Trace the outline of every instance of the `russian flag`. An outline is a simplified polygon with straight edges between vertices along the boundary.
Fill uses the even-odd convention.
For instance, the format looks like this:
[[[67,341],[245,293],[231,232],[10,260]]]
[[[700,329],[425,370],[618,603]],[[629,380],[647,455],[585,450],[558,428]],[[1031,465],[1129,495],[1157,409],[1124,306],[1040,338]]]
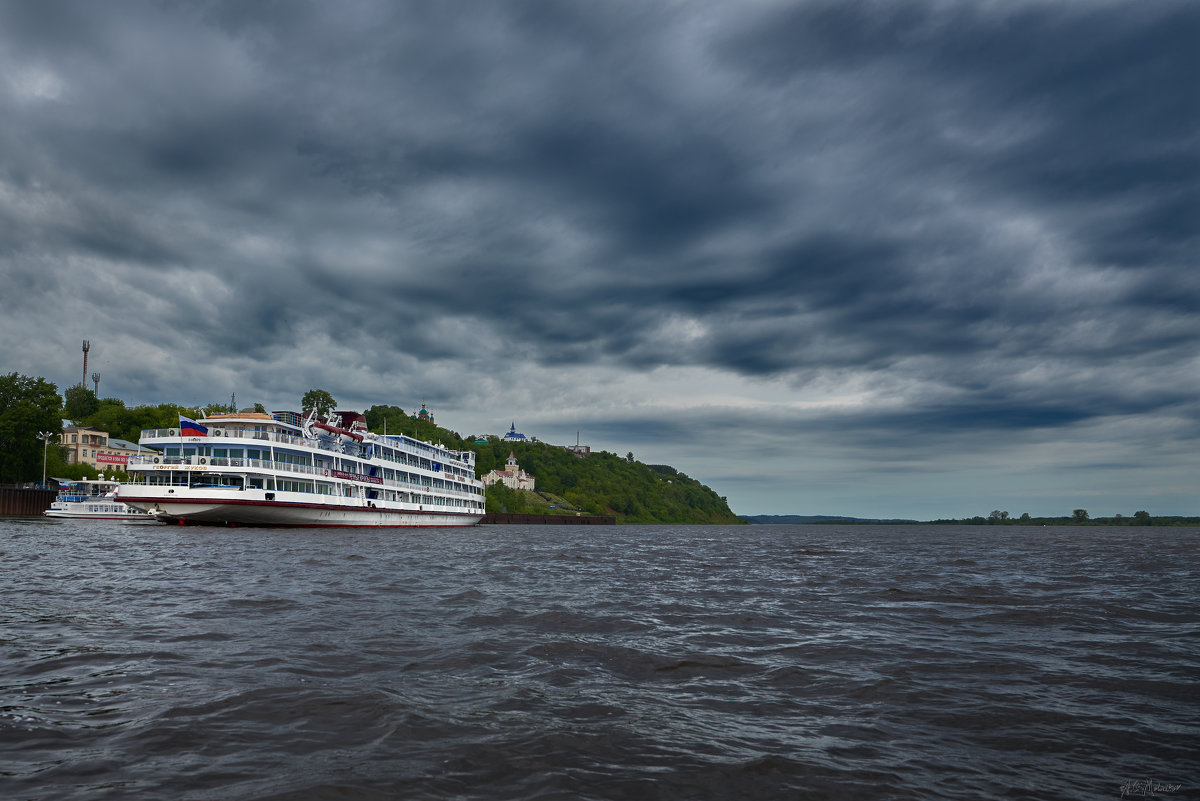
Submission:
[[[192,436],[207,436],[208,432],[207,427],[183,415],[179,415],[180,435],[185,437]]]

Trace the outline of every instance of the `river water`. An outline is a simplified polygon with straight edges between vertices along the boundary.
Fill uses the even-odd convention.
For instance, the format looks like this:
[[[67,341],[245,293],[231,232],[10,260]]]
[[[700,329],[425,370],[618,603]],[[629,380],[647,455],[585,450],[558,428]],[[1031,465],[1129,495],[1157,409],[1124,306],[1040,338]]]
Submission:
[[[77,799],[338,799],[1033,799],[1200,798],[1200,528],[485,526],[462,529],[391,530],[207,528],[9,518],[0,521],[0,799]]]

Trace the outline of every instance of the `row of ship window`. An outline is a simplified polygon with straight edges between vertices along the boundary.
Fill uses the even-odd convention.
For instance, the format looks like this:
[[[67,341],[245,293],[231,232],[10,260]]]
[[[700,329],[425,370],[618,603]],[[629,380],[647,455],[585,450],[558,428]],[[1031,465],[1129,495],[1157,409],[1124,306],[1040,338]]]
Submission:
[[[245,453],[245,458],[270,461],[272,452],[267,449],[218,448],[205,447],[201,448],[183,448],[184,457],[201,455],[222,458],[241,459]],[[388,468],[384,468],[382,477],[386,480],[420,484],[440,489],[467,489],[441,479],[406,473]],[[274,454],[275,462],[309,467],[313,467],[312,459],[306,455],[297,454],[276,450]],[[467,477],[474,478],[473,474],[449,465],[442,465],[443,471]],[[345,466],[354,468],[346,471],[364,474],[375,474],[362,472],[374,468],[351,462]],[[179,456],[179,448],[167,447],[164,451],[165,456]],[[423,466],[432,469],[432,463],[422,459]]]
[[[272,450],[251,448],[223,448],[205,446],[197,448],[184,447],[183,456],[203,455],[218,458],[244,458],[270,460]],[[407,455],[384,448],[383,452],[385,460],[433,470],[435,463],[430,460],[413,456],[405,458],[388,458],[392,455],[403,457]],[[293,453],[276,449],[274,453],[275,461],[306,466],[314,466],[311,455]],[[440,470],[466,478],[473,477],[470,472],[452,465],[440,465]],[[167,447],[163,452],[168,456],[179,456],[179,448]]]

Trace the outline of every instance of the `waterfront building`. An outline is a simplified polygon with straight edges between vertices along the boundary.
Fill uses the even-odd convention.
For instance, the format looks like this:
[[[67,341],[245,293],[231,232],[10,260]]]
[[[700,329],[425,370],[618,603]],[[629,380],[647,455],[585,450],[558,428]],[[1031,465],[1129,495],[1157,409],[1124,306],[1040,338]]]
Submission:
[[[100,471],[113,470],[124,471],[131,456],[149,452],[135,443],[110,437],[107,432],[95,428],[71,425],[64,428],[61,438],[61,445],[67,449],[66,463],[70,464],[85,463]]]

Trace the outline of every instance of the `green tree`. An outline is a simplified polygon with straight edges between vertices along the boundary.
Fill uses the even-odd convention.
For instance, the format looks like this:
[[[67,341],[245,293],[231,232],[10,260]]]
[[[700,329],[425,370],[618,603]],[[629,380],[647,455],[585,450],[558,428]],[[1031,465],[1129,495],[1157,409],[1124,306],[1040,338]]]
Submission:
[[[1075,509],[1073,512],[1073,519],[1076,524],[1082,524],[1089,520],[1089,516],[1086,509]]]
[[[81,420],[72,418],[75,422],[102,430],[117,438],[127,439],[116,432],[125,430],[130,416],[122,400],[110,399],[99,400],[97,409],[89,416]]]
[[[1026,512],[1020,516],[1019,521],[1021,523],[1026,524],[1031,521],[1031,516]]]
[[[1007,522],[1010,514],[1006,511],[998,510],[994,510],[989,516],[989,523],[994,524],[1001,524]]]
[[[1138,526],[1147,526],[1152,525],[1151,518],[1148,512],[1143,510],[1135,512],[1134,517]]]
[[[328,391],[320,389],[310,389],[302,398],[302,412],[306,415],[315,410],[319,417],[326,417],[337,408],[337,402]]]
[[[76,385],[67,389],[64,393],[64,400],[63,407],[65,416],[73,421],[78,422],[93,415],[98,410],[100,405],[93,390],[87,388],[81,385]]]
[[[505,513],[520,514],[529,512],[528,505],[524,491],[514,490],[498,482],[486,488],[485,493],[485,513]]]
[[[139,441],[141,431],[146,429],[173,428],[178,425],[178,416],[182,408],[174,404],[145,405],[127,409],[122,400],[107,398],[100,401],[98,410],[88,417],[74,422],[82,425],[96,428],[108,433],[111,438],[123,439],[135,443]],[[61,474],[65,477],[73,477],[68,474]]]
[[[42,440],[37,437],[40,432],[61,433],[61,400],[56,386],[42,378],[31,378],[15,373],[0,376],[0,484],[41,480],[44,455],[48,456]]]

